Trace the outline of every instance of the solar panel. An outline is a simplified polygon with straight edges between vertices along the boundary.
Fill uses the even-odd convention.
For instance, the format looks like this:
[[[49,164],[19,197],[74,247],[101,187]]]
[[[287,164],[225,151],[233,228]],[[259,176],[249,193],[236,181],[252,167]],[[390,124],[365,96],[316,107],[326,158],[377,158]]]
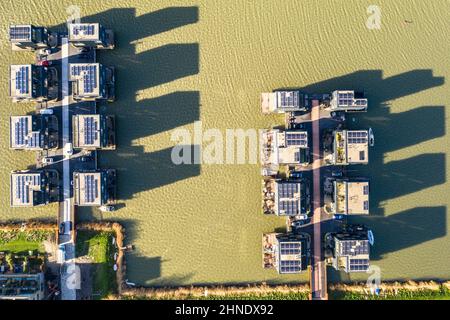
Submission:
[[[18,90],[20,94],[28,94],[29,92],[29,86],[30,66],[22,66],[16,71],[15,78],[15,85],[17,92]]]
[[[364,144],[368,142],[368,132],[366,131],[349,131],[347,132],[348,142],[350,144]]]
[[[97,65],[76,65],[72,66],[71,71],[72,76],[82,76],[83,87],[83,91],[86,93],[92,93],[97,87]]]
[[[16,145],[25,145],[25,138],[28,134],[28,119],[27,117],[23,117],[18,120],[20,121],[15,122],[15,141]]]
[[[299,105],[299,92],[297,91],[282,91],[281,93],[280,91],[281,107],[298,107]]]
[[[16,197],[22,204],[26,204],[30,202],[30,188],[35,186],[39,186],[41,183],[41,178],[39,174],[34,174],[30,175],[18,175],[15,177],[16,181]]]
[[[341,254],[344,255],[352,255],[369,254],[369,245],[368,240],[346,240],[341,242]]]
[[[93,117],[85,117],[84,120],[84,144],[87,145],[93,145],[97,139],[98,124],[95,118]]]
[[[370,186],[367,185],[363,186],[363,193],[364,195],[368,195],[369,193],[369,187]]]
[[[307,133],[305,132],[287,132],[286,135],[286,144],[289,146],[294,146],[307,147],[308,143],[307,142]]]
[[[31,40],[31,27],[29,26],[11,26],[9,31],[10,40]]]
[[[281,261],[280,262],[280,272],[283,273],[293,273],[300,272],[301,270],[301,261],[297,260],[283,260]]]
[[[301,253],[301,243],[297,242],[293,242],[291,243],[281,243],[280,246],[280,254],[283,255],[300,255]]]
[[[350,266],[350,271],[366,271],[369,267],[369,259],[350,259],[350,263],[349,268]]]
[[[363,206],[364,206],[364,210],[368,210],[369,208],[369,203],[366,199],[366,201],[364,201]]]
[[[73,28],[73,34],[76,35],[94,35],[95,33],[95,26],[91,24],[78,24],[80,25],[75,25]]]

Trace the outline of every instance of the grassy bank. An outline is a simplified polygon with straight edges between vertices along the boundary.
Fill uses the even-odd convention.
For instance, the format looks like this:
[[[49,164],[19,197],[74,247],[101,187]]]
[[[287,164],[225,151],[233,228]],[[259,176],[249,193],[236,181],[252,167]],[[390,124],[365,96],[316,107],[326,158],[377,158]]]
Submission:
[[[330,293],[330,297],[334,300],[450,300],[450,290],[442,286],[437,290],[431,290],[427,289],[415,291],[408,290],[402,289],[395,293],[391,292],[387,293],[381,293],[379,296],[368,294],[352,292],[336,291]]]
[[[278,293],[256,294],[237,294],[217,296],[218,295],[210,295],[201,297],[193,295],[188,295],[182,298],[185,300],[309,300],[309,293],[301,292],[291,293]],[[153,296],[141,296],[125,295],[120,298],[126,300],[179,300],[181,297],[171,296],[160,298]]]
[[[117,292],[117,285],[115,273],[113,269],[114,261],[114,247],[112,244],[113,233],[111,232],[84,230],[79,230],[77,234],[76,251],[77,257],[88,256],[91,261],[93,270],[90,271],[93,276],[93,286],[92,290],[94,295],[100,299]]]

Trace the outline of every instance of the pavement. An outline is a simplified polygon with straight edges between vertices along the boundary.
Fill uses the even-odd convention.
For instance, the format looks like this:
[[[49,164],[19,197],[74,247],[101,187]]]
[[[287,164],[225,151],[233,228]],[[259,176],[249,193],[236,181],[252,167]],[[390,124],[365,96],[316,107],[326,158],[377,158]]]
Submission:
[[[313,162],[312,166],[313,174],[313,216],[312,220],[314,233],[313,236],[313,255],[311,271],[311,298],[314,300],[324,300],[328,299],[327,289],[326,266],[322,254],[322,237],[321,228],[322,212],[321,189],[321,173],[322,159],[320,149],[321,141],[320,128],[320,108],[318,100],[313,100],[311,115],[312,127],[313,151]]]

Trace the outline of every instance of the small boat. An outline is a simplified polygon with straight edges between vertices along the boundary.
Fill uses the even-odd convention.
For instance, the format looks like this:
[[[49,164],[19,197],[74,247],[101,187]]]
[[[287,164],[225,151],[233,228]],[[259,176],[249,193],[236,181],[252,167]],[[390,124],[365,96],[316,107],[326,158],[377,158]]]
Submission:
[[[368,240],[370,245],[373,246],[374,244],[374,238],[373,233],[370,229],[368,232]]]
[[[369,128],[369,144],[372,148],[373,147],[375,143],[374,139],[374,135],[372,129],[373,128]]]
[[[129,279],[125,280],[126,285],[134,287],[135,285],[136,287],[136,284],[132,282],[130,282],[127,280]]]

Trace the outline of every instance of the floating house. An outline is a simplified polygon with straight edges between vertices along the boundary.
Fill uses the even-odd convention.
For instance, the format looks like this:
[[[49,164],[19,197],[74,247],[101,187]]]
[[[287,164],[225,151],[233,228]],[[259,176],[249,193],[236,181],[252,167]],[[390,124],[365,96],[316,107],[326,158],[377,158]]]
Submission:
[[[369,231],[366,227],[350,225],[346,227],[343,231],[331,235],[333,244],[334,245],[332,261],[332,265],[336,270],[348,273],[357,272],[366,272],[370,265],[370,254]]]
[[[263,234],[263,267],[266,269],[276,269],[279,274],[293,274],[300,273],[308,268],[310,257],[310,236],[306,233],[291,233],[285,234],[275,233]]]
[[[261,106],[263,114],[274,113],[280,113],[300,111],[306,111],[309,106],[309,101],[307,96],[303,94],[298,91],[275,91],[277,92],[266,93],[262,93],[261,98]]]
[[[333,181],[333,201],[331,205],[332,213],[340,215],[365,215],[369,214],[369,181],[364,179],[353,180],[343,179],[337,179]]]
[[[72,83],[72,91],[74,100],[89,101],[104,100],[113,101],[115,97],[115,89],[114,68],[106,67],[98,63],[74,63],[70,65],[70,80]]]
[[[368,163],[369,137],[369,130],[336,130],[333,134],[333,147],[332,164],[337,165],[366,164]]]
[[[21,50],[29,50],[44,49],[48,47],[49,43],[48,30],[43,27],[36,27],[32,25],[11,25],[9,28],[9,40],[12,45],[12,49],[16,51]]]
[[[72,121],[73,147],[89,150],[102,149],[107,149],[111,150],[115,149],[115,127],[114,116],[108,116],[96,114],[92,114],[88,115],[84,114],[79,114],[72,117]]]
[[[18,150],[36,150],[53,149],[58,147],[58,121],[56,116],[52,115],[41,115],[14,116],[10,116],[10,148]]]
[[[76,47],[86,47],[98,49],[114,49],[114,35],[112,30],[106,29],[98,23],[73,23],[69,25],[69,42]]]
[[[36,274],[0,274],[0,300],[43,300],[45,296],[44,295],[44,285],[45,285],[43,273],[38,273]]]
[[[309,156],[308,131],[281,131],[277,129],[272,130],[267,130],[262,133],[262,159],[263,165],[292,165],[309,164]]]
[[[42,102],[47,100],[48,96],[48,71],[47,67],[36,65],[11,65],[10,70],[10,95],[14,102]]]
[[[116,175],[115,170],[100,170],[96,171],[74,172],[73,177],[74,194],[75,204],[79,206],[100,206],[115,203],[115,192],[116,180],[115,182]]]
[[[48,204],[59,200],[58,175],[57,171],[51,170],[46,170],[34,171],[28,170],[30,171],[16,171],[11,173],[10,180],[10,203],[12,207],[30,207]]]
[[[264,181],[263,196],[263,210],[265,214],[274,214],[278,216],[285,216],[294,217],[303,214],[309,214],[310,210],[309,195],[309,181],[305,179],[299,180],[279,180],[272,179]]]
[[[355,91],[349,90],[337,90],[332,93],[330,104],[331,111],[357,112],[363,112],[367,111],[368,107],[368,99],[364,98],[363,93],[355,93]]]

